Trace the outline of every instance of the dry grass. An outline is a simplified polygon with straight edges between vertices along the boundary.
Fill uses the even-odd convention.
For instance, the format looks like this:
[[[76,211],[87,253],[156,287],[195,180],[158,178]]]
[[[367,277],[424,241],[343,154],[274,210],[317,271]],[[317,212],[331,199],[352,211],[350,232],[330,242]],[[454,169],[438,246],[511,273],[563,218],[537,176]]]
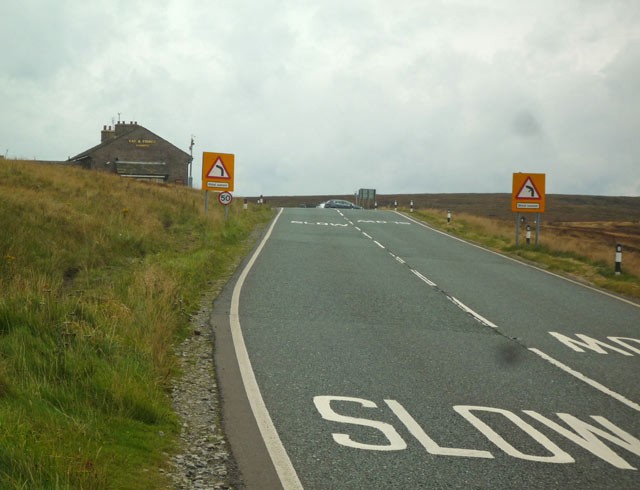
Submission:
[[[186,333],[190,314],[196,310],[210,281],[225,275],[245,250],[244,241],[255,225],[270,219],[270,211],[255,208],[247,211],[232,206],[230,221],[225,223],[221,209],[212,206],[205,216],[202,193],[182,187],[147,184],[75,168],[0,160],[0,338],[0,488],[162,488],[168,485],[160,469],[179,429],[167,395],[168,380],[178,372],[173,347]]]
[[[446,211],[437,209],[415,211],[416,216],[422,218],[440,228],[463,238],[480,243],[493,249],[529,260],[556,272],[564,273],[576,279],[588,282],[624,295],[640,298],[640,225],[631,223],[623,235],[618,229],[620,222],[588,223],[574,223],[563,225],[541,223],[539,247],[535,247],[535,227],[532,222],[532,245],[526,245],[525,234],[525,227],[521,226],[520,246],[515,246],[515,221],[511,222],[463,213],[456,213],[451,223],[447,223]],[[623,251],[622,275],[618,276],[614,275],[615,257],[615,244],[619,241],[628,244]]]
[[[598,239],[597,235],[593,238],[586,238],[572,237],[549,230],[541,241],[549,248],[556,251],[575,254],[581,257],[587,258],[592,262],[602,264],[606,267],[614,268],[615,256],[615,247]],[[623,263],[625,272],[640,278],[640,254],[635,250],[627,250],[623,252]]]

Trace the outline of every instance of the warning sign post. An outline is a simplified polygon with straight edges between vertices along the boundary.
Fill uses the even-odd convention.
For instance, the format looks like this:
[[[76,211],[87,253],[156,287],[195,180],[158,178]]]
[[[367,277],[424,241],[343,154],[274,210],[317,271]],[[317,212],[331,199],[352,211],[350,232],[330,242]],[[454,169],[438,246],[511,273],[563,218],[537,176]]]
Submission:
[[[513,173],[512,196],[512,212],[530,212],[541,213],[545,211],[546,198],[545,193],[545,174]]]
[[[528,173],[513,173],[511,211],[516,213],[516,246],[519,245],[520,226],[521,222],[525,224],[526,219],[520,216],[520,213],[536,213],[536,233],[535,244],[537,247],[539,234],[541,217],[541,213],[545,212],[546,202],[546,191],[545,186],[546,174]],[[527,224],[527,227],[531,226]]]
[[[208,194],[210,190],[227,195],[231,196],[230,192],[234,191],[234,175],[235,167],[234,162],[235,158],[234,154],[207,152],[203,152],[202,163],[202,189],[205,190],[205,214],[208,210]],[[225,221],[227,210],[226,205],[225,208]]]
[[[202,189],[206,190],[234,192],[234,164],[235,154],[230,154],[207,152],[203,152],[202,169]]]

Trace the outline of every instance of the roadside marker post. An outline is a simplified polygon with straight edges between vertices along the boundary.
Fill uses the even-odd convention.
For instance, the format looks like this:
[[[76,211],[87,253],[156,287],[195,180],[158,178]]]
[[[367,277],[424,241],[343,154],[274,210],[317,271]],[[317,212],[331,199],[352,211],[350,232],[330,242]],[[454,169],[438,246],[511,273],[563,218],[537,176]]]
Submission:
[[[414,202],[412,199],[410,202],[410,212],[413,213],[414,209]]]
[[[622,250],[622,245],[617,243],[616,247],[615,262],[615,275],[620,275],[621,273]]]
[[[447,223],[451,223],[451,216],[452,218],[451,210],[447,210]]]
[[[526,241],[527,245],[530,245],[531,241],[531,227],[528,223],[526,226]]]

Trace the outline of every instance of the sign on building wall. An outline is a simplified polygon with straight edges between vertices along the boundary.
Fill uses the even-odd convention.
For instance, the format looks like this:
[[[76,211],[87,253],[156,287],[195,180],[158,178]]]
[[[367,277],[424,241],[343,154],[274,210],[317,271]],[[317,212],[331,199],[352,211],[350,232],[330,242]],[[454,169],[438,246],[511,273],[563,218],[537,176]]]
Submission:
[[[207,152],[203,152],[202,169],[202,190],[225,191],[231,192],[234,191],[234,154],[230,154]]]

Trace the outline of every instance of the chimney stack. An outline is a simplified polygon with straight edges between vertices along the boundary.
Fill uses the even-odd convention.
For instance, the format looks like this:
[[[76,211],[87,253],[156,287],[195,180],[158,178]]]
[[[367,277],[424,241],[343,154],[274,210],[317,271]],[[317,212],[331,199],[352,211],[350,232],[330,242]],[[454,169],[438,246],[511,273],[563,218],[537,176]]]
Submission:
[[[115,128],[114,137],[117,137],[128,132],[132,130],[137,126],[137,122],[135,123],[132,121],[127,122],[123,121],[119,121],[116,125]]]
[[[101,143],[103,143],[115,137],[115,132],[110,125],[108,128],[105,124],[102,131],[101,132]]]

